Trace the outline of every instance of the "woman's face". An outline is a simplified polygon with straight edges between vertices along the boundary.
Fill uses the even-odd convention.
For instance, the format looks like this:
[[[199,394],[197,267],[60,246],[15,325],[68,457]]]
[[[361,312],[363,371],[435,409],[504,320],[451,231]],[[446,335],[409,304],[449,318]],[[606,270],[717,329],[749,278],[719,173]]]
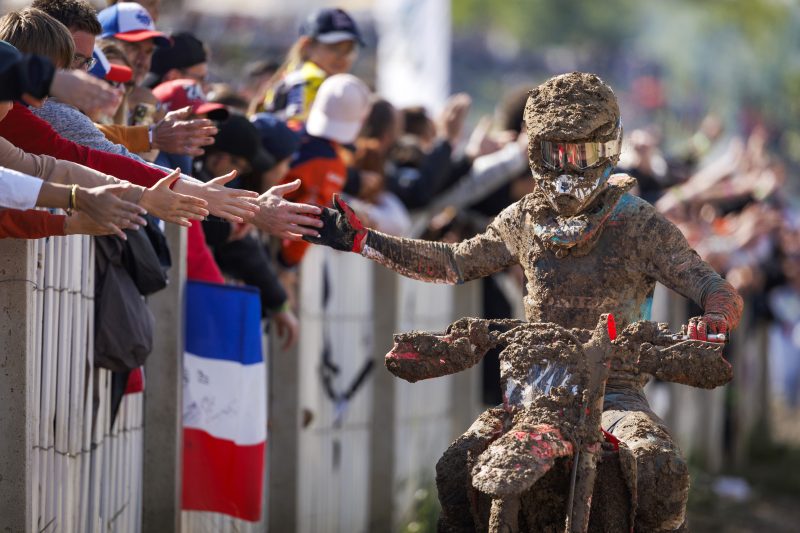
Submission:
[[[0,121],[2,121],[6,116],[13,106],[13,102],[11,101],[7,101],[3,102],[0,102]]]
[[[348,40],[333,44],[326,44],[316,41],[312,42],[309,46],[308,53],[308,59],[314,63],[322,69],[329,75],[341,74],[350,72],[358,54],[358,46],[356,42],[352,40]]]

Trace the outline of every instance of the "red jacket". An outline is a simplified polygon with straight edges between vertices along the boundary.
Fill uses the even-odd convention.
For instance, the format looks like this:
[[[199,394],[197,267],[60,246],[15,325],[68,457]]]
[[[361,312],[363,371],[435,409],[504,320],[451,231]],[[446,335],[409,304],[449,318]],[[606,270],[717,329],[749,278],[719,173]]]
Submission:
[[[81,164],[124,180],[149,188],[166,175],[164,172],[124,156],[101,151],[77,144],[62,137],[44,120],[36,116],[26,107],[15,102],[4,120],[0,121],[0,135],[25,152],[36,154],[44,154]]]
[[[36,154],[43,154],[78,163],[127,181],[149,188],[164,177],[166,173],[124,156],[108,153],[77,144],[62,137],[44,120],[36,116],[25,106],[15,102],[13,108],[0,123],[0,135],[24,151]],[[201,224],[193,222],[188,234],[187,270],[189,278],[222,283],[223,278],[206,244]]]
[[[64,227],[65,216],[52,214],[46,211],[3,209],[0,212],[0,238],[13,238],[34,239],[65,234]]]

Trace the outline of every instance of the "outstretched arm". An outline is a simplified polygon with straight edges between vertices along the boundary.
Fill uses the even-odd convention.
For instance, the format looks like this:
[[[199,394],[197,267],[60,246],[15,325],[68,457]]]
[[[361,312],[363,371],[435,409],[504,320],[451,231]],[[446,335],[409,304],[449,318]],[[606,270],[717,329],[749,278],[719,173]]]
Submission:
[[[309,242],[330,246],[339,250],[357,252],[405,276],[422,281],[457,284],[488,275],[516,263],[517,259],[505,245],[494,222],[483,234],[455,244],[403,238],[387,235],[364,227],[356,215],[342,199],[335,195],[334,200],[335,209],[325,208],[321,216],[324,225],[319,231],[320,237],[303,237]]]

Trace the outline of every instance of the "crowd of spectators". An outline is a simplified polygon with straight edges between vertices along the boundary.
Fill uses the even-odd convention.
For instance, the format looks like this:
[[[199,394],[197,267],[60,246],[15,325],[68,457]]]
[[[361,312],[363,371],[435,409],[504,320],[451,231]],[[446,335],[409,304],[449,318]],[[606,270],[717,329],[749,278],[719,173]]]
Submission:
[[[471,132],[464,131],[472,101],[467,94],[454,94],[435,117],[422,107],[396,108],[350,72],[365,41],[355,21],[341,9],[322,9],[309,14],[283,63],[258,60],[232,83],[208,83],[210,50],[199,36],[183,31],[169,35],[157,30],[158,3],[113,3],[98,13],[85,0],[39,0],[0,19],[0,204],[0,237],[31,238],[68,234],[115,235],[123,240],[146,224],[162,229],[165,222],[188,226],[188,278],[217,283],[243,283],[259,288],[264,316],[273,323],[286,348],[296,341],[300,332],[296,314],[297,270],[308,245],[300,237],[316,234],[318,206],[327,205],[333,193],[343,193],[365,224],[390,234],[455,241],[479,233],[500,210],[532,191],[523,114],[528,86],[510,91],[500,102],[494,117],[483,117]],[[750,300],[751,321],[768,320],[773,327],[774,364],[789,402],[797,406],[800,364],[800,218],[785,195],[786,168],[769,146],[769,134],[763,126],[752,126],[744,136],[727,135],[718,117],[708,116],[678,155],[664,155],[658,132],[642,129],[630,132],[619,169],[639,179],[639,194],[682,228],[693,247]],[[512,307],[495,277],[482,281],[486,318],[510,317]],[[496,357],[488,356],[484,395],[487,403],[499,403]],[[510,278],[521,282],[521,271],[512,269]],[[33,208],[62,208],[66,215]]]

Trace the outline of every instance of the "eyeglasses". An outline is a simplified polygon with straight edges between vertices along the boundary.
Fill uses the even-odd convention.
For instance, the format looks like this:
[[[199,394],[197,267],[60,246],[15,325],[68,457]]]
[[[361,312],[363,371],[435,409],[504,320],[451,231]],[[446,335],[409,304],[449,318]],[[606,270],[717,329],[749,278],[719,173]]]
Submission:
[[[73,57],[72,64],[72,69],[81,69],[87,71],[91,70],[95,66],[97,62],[96,58],[92,57],[87,57],[79,53],[75,53]]]
[[[617,128],[617,138],[605,142],[563,143],[542,141],[542,152],[543,162],[546,167],[555,170],[562,170],[569,164],[577,169],[582,170],[597,166],[605,160],[620,154],[622,142],[622,128],[620,123]]]

